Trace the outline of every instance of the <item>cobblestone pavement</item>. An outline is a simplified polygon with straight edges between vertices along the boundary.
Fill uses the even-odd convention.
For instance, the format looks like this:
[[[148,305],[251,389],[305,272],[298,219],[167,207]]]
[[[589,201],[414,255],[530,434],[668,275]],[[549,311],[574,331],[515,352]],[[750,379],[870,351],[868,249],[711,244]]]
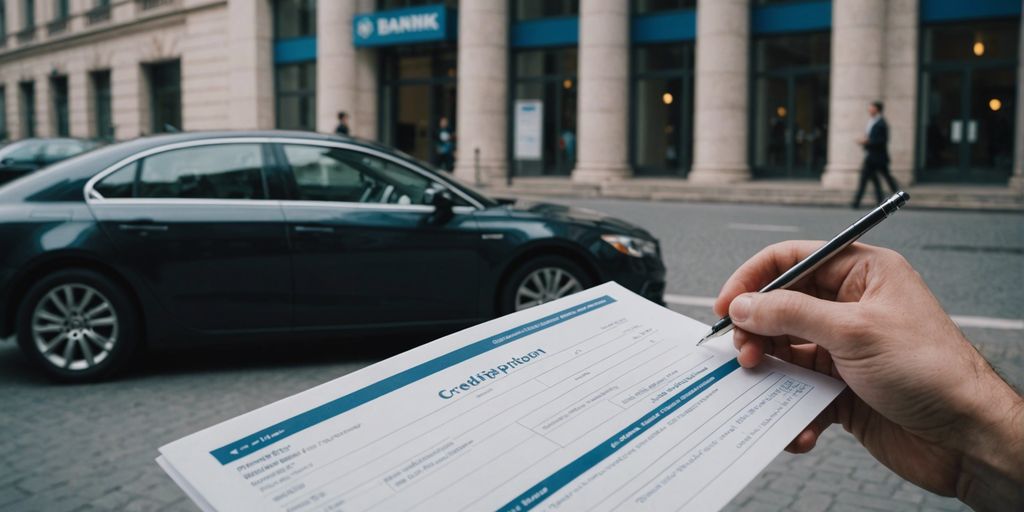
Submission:
[[[32,370],[11,342],[0,342],[0,493],[0,510],[53,512],[74,511],[183,511],[196,509],[153,461],[160,445],[354,370],[412,346],[416,340],[375,339],[331,345],[268,346],[150,354],[118,381],[84,386],[54,386]],[[874,461],[849,435],[834,425],[809,455],[782,454],[731,503],[730,511],[919,511],[964,509],[957,501],[932,495],[907,483]],[[1009,276],[993,286],[998,300],[982,297],[969,275],[942,276],[942,267],[956,274],[948,255],[937,259],[911,250],[911,259],[922,271],[952,313],[998,316],[1020,318],[1019,286],[1024,257],[1013,252],[975,255],[982,263]],[[965,331],[997,369],[1019,388],[1024,390],[1024,335],[1023,331],[971,329]],[[671,292],[711,296],[737,262],[704,254],[699,259],[722,267],[699,272],[686,271],[695,258],[669,256]],[[705,245],[709,235],[691,232],[673,235],[661,224],[671,214],[660,211],[662,206],[594,202],[590,205],[613,211],[655,227],[669,254],[681,254],[698,241]],[[1024,245],[1019,225],[973,244],[1014,248]],[[721,240],[740,262],[758,246],[774,241],[759,233],[748,246],[736,240]],[[979,236],[973,224],[983,225],[993,218],[961,213],[954,219],[966,219],[956,232]],[[706,322],[713,319],[703,308],[681,307],[677,310]],[[749,210],[762,222],[786,223],[771,217],[774,210]],[[680,275],[695,276],[696,280],[680,279]],[[689,252],[708,252],[707,246]],[[961,243],[951,237],[947,245]],[[829,210],[815,218],[827,218]]]

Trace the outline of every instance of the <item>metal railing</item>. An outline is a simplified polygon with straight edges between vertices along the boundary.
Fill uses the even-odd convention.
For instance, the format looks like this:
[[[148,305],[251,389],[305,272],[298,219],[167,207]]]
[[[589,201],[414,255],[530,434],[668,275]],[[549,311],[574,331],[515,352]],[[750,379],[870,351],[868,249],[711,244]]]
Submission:
[[[99,5],[87,11],[85,15],[87,24],[91,25],[111,20],[111,6],[109,5]]]

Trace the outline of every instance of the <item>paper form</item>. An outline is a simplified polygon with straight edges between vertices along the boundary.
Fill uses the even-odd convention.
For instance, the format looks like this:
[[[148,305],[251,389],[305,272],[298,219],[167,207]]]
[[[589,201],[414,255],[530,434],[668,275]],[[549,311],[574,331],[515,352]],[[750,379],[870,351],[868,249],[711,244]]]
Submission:
[[[708,326],[650,302],[611,282],[584,292],[464,330],[161,447],[158,462],[203,510],[349,511],[354,510],[713,510],[722,507],[767,465],[844,387],[836,380],[771,358],[752,371],[739,367],[728,336],[695,348]]]

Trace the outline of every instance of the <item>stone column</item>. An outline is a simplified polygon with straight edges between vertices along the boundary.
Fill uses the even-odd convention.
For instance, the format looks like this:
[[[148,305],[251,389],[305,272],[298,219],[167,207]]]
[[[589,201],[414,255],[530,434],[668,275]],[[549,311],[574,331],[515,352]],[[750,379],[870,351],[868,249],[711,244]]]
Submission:
[[[698,0],[695,75],[694,162],[688,180],[697,183],[726,183],[749,180],[751,176],[748,160],[749,94],[750,2],[746,0]]]
[[[34,79],[35,87],[35,135],[38,137],[47,137],[56,136],[56,117],[53,113],[53,98],[49,73],[37,74]]]
[[[456,165],[454,171],[456,177],[468,183],[474,183],[478,180],[483,183],[498,182],[506,178],[508,170],[507,135],[508,113],[508,29],[509,24],[508,1],[461,0],[459,4],[456,121]],[[476,171],[475,151],[479,149],[479,175]]]
[[[357,49],[353,46],[352,27],[354,14],[373,10],[373,2],[361,1],[319,2],[317,8],[317,89],[316,93],[317,113],[317,131],[332,134],[337,124],[338,111],[346,111],[352,135],[371,137],[376,136],[376,73],[374,52]],[[366,89],[372,89],[372,98],[364,97],[370,92]]]
[[[119,140],[129,140],[150,132],[148,107],[144,107],[148,102],[148,92],[142,67],[132,59],[125,59],[114,63],[111,70],[111,79],[112,113],[114,129],[114,139]]]
[[[21,110],[19,101],[18,80],[8,80],[2,83],[6,102],[6,140],[14,140],[23,136],[21,124]]]
[[[863,148],[856,142],[865,135],[865,129],[868,118],[867,109],[869,103],[883,97],[883,45],[885,37],[886,0],[835,0],[833,4],[829,118],[828,161],[822,180],[823,187],[834,189],[852,189],[856,187],[864,155]]]
[[[1018,56],[1018,74],[1017,87],[1015,141],[1015,161],[1013,170],[1013,174],[1010,180],[1010,187],[1024,196],[1024,16],[1021,17],[1020,38],[1020,46]]]
[[[269,129],[275,126],[274,89],[271,4],[269,0],[230,0],[228,4],[228,58],[231,90],[228,96],[229,104],[227,126],[234,129]]]
[[[630,10],[628,2],[617,0],[588,0],[580,3],[579,50],[577,136],[578,146],[576,167],[572,174],[573,181],[600,182],[624,178],[632,174],[628,159],[629,91]]]
[[[95,137],[95,113],[90,104],[90,99],[95,96],[91,93],[91,86],[88,73],[79,61],[68,71],[69,128],[71,136],[87,138]]]
[[[885,117],[889,126],[889,148],[891,160],[890,171],[901,186],[910,185],[914,179],[914,159],[917,123],[915,118],[918,96],[918,0],[887,0],[886,5],[886,14],[883,53],[883,97],[885,105]]]

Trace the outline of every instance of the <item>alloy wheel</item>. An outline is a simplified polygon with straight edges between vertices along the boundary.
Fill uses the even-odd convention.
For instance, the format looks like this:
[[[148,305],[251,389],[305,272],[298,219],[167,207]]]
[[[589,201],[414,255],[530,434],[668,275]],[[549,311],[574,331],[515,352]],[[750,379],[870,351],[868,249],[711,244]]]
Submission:
[[[55,367],[75,371],[88,370],[100,364],[109,357],[118,340],[119,324],[117,314],[111,302],[97,289],[80,283],[58,285],[44,295],[37,304],[31,318],[32,339],[38,352]]]
[[[515,298],[515,310],[519,311],[582,291],[583,287],[577,278],[563,269],[556,267],[544,267],[535,270],[524,278],[516,291]]]

